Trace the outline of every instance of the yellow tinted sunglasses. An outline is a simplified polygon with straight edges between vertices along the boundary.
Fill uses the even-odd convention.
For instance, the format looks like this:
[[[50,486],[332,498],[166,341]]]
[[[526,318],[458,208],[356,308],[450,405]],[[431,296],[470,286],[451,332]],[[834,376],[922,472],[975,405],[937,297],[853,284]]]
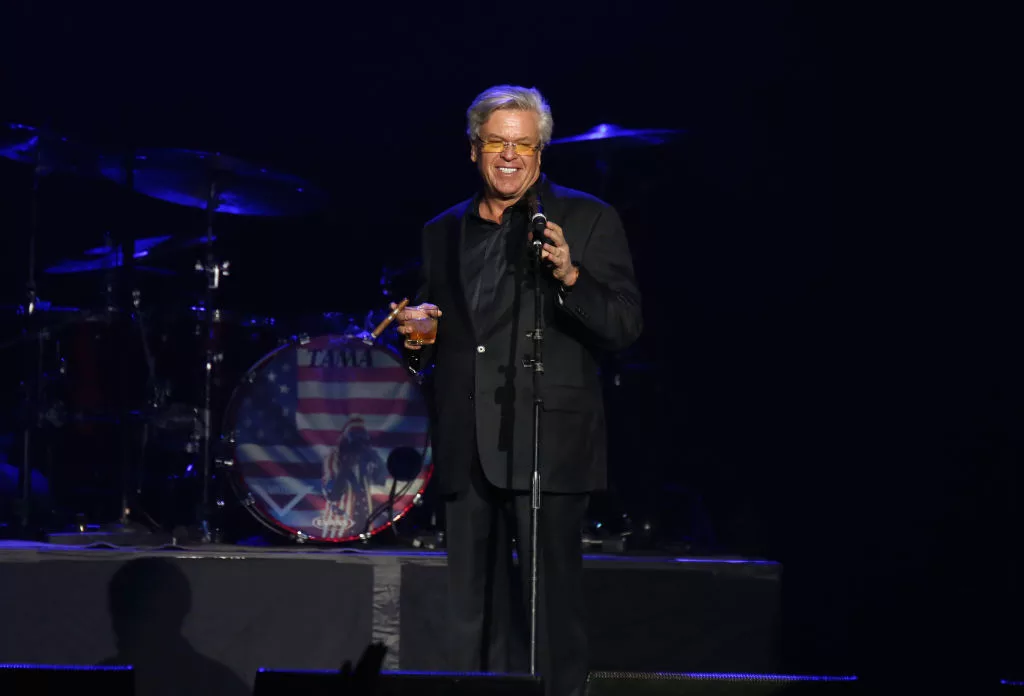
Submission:
[[[515,143],[503,141],[485,141],[479,140],[482,153],[503,153],[507,148],[511,147],[517,155],[524,156],[530,156],[535,154],[541,147],[524,143]]]

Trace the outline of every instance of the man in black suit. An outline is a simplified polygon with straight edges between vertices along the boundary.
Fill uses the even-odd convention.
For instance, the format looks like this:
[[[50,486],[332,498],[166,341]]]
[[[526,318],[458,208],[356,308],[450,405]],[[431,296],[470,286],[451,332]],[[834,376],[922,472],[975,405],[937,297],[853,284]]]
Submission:
[[[422,232],[422,279],[416,305],[398,315],[399,332],[409,334],[412,320],[432,317],[437,323],[436,342],[417,355],[423,365],[433,362],[429,391],[435,425],[433,441],[437,485],[446,502],[452,669],[463,671],[523,671],[522,609],[527,606],[530,562],[530,496],[533,448],[533,373],[522,361],[532,354],[535,296],[529,245],[530,200],[538,195],[548,220],[542,254],[544,316],[540,476],[538,665],[550,695],[582,694],[588,666],[582,587],[581,528],[590,492],[604,487],[606,478],[606,436],[599,362],[602,352],[623,350],[637,339],[642,327],[641,305],[625,233],[616,210],[595,197],[554,184],[540,173],[543,149],[551,139],[552,119],[548,105],[537,90],[501,84],[480,94],[467,111],[470,158],[481,174],[481,190],[427,223]],[[512,542],[514,538],[523,583],[513,593]]]

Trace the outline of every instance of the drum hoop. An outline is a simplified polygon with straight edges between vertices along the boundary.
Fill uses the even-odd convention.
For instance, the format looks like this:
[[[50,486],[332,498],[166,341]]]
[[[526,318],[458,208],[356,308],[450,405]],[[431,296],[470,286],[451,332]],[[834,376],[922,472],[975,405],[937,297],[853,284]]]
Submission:
[[[311,537],[300,529],[287,525],[270,514],[247,486],[236,456],[237,444],[232,437],[236,420],[238,404],[245,387],[250,384],[249,377],[259,372],[285,350],[297,349],[309,342],[325,338],[339,342],[362,341],[362,337],[349,334],[320,334],[304,340],[294,337],[270,351],[256,361],[242,374],[234,388],[225,407],[222,425],[221,441],[226,443],[225,454],[233,463],[228,474],[232,489],[240,502],[260,523],[282,536],[287,536],[301,543],[330,546],[364,540],[385,531],[406,516],[416,505],[410,505],[386,522],[364,536],[361,532],[347,537],[317,538]],[[434,463],[432,455],[424,470],[423,484],[413,496],[421,498],[433,477]],[[400,351],[392,346],[375,342],[367,347],[371,349],[379,349],[389,353],[401,364],[402,358]],[[427,442],[421,454],[432,449],[432,431],[428,417]],[[373,508],[370,512],[371,518],[378,510]],[[415,380],[410,382],[417,387]]]

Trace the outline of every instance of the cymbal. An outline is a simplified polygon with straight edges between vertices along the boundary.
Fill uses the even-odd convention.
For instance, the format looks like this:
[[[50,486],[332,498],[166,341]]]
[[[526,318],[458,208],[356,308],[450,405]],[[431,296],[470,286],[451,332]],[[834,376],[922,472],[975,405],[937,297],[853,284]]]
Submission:
[[[83,312],[82,308],[76,307],[53,305],[52,302],[37,298],[35,305],[35,311],[41,314],[65,315],[66,316],[79,314]],[[11,315],[23,316],[27,313],[27,309],[24,304],[12,305],[6,304],[0,306],[0,317]]]
[[[37,174],[43,175],[58,171],[82,173],[90,171],[95,155],[82,145],[52,131],[25,124],[13,123],[0,124],[0,156],[20,163],[38,166]]]
[[[628,147],[633,146],[658,145],[664,144],[674,139],[686,131],[671,129],[627,129],[611,124],[599,124],[585,133],[554,140],[549,145],[577,144],[610,145],[607,141],[614,141],[616,145]]]
[[[134,152],[133,190],[153,198],[188,207],[206,209],[212,185],[215,192],[213,204],[217,213],[254,216],[291,216],[308,214],[322,208],[325,202],[323,194],[309,182],[287,173],[272,171],[220,153],[178,149],[139,149]],[[99,168],[102,175],[118,184],[127,185],[127,180],[123,157],[105,156],[100,158]]]
[[[44,273],[52,275],[70,275],[124,267],[124,258],[123,245],[88,248],[82,255],[84,258],[66,259],[45,269]],[[145,273],[168,276],[178,274],[170,270],[138,263],[139,259],[156,256],[166,256],[175,251],[198,246],[206,243],[206,236],[184,240],[172,240],[170,235],[135,239],[134,268]]]

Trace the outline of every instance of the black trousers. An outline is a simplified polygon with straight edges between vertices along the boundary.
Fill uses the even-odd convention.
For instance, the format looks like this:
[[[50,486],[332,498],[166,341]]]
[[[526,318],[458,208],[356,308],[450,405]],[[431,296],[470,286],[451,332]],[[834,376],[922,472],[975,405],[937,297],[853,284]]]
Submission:
[[[446,538],[448,554],[450,627],[450,667],[453,671],[529,673],[530,496],[528,492],[515,492],[496,488],[487,481],[478,461],[474,463],[468,489],[446,500]],[[588,494],[543,494],[539,513],[538,602],[538,671],[544,678],[547,696],[578,696],[583,693],[587,673],[588,657],[582,585],[581,525],[588,506]],[[519,562],[513,563],[513,545]]]

